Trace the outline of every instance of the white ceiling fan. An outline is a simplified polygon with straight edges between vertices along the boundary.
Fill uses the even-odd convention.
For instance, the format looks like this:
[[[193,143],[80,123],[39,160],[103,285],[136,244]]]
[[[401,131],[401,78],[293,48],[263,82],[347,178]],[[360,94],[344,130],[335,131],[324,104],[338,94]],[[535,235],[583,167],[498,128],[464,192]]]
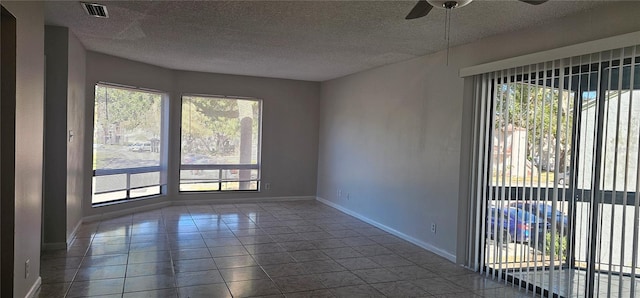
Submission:
[[[419,0],[417,4],[416,4],[405,18],[408,20],[420,18],[425,16],[435,7],[447,10],[446,11],[445,26],[445,39],[447,43],[446,63],[448,66],[449,60],[450,36],[449,32],[450,30],[451,15],[450,14],[453,9],[465,6],[472,2],[474,0]],[[517,0],[528,4],[535,5],[543,4],[549,0]]]

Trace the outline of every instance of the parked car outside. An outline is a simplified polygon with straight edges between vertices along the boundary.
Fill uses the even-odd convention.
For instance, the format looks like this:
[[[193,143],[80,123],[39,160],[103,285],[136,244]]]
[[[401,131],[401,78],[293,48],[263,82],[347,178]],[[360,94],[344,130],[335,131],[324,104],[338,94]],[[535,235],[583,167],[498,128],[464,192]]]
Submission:
[[[545,157],[541,158],[540,156],[534,156],[532,160],[535,166],[539,169],[543,171],[548,171],[550,172],[555,170],[555,158],[553,157]]]
[[[531,229],[529,224],[525,221],[525,217],[522,212],[520,217],[516,208],[509,208],[505,209],[496,207],[491,207],[488,209],[487,220],[487,235],[489,238],[496,239],[502,236],[502,242],[506,243],[514,241],[525,243],[529,242],[531,235]],[[528,216],[526,219],[531,220]]]
[[[537,216],[542,219],[546,218],[548,226],[551,227],[553,207],[549,204],[538,202],[515,202],[510,204],[510,206],[522,210],[529,212],[530,211]],[[567,235],[569,228],[569,220],[568,216],[564,213],[556,209],[556,231],[562,235]]]
[[[532,237],[537,234],[542,235],[551,228],[551,224],[549,222],[545,222],[543,218],[538,216],[534,213],[528,212],[528,210],[524,210],[519,208],[509,207],[508,211],[510,215],[527,224],[530,230],[530,234]]]
[[[136,152],[150,152],[151,150],[151,143],[149,142],[143,142],[141,143],[135,143],[132,145],[131,145],[128,147],[129,151]]]
[[[558,185],[560,186],[564,186],[566,182],[567,183],[568,183],[570,178],[570,172],[565,172],[561,173],[557,173],[555,176],[555,179]]]

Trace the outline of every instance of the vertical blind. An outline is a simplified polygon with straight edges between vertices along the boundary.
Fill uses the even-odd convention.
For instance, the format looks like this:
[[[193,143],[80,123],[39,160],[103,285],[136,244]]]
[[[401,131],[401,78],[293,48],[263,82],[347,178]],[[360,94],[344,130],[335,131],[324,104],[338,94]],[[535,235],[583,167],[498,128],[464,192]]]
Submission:
[[[526,288],[540,295],[568,297],[631,297],[640,292],[636,282],[640,274],[638,251],[640,168],[639,150],[640,134],[640,45],[490,72],[474,76],[474,120],[470,207],[469,241],[474,249],[469,250],[468,258],[476,270]]]

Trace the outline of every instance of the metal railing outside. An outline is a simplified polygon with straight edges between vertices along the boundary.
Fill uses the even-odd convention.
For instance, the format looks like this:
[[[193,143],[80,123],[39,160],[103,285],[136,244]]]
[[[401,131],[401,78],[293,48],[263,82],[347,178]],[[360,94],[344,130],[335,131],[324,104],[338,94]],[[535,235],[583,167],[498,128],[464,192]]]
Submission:
[[[159,166],[149,166],[145,167],[128,168],[114,169],[97,169],[93,171],[93,175],[94,179],[101,177],[125,175],[125,186],[123,187],[109,188],[105,190],[98,190],[106,187],[98,185],[94,180],[93,191],[92,191],[94,198],[93,203],[97,204],[116,201],[132,199],[131,191],[146,189],[153,187],[158,187],[159,191],[157,192],[142,196],[136,196],[135,199],[143,197],[160,194],[161,188],[167,183],[163,183],[159,176],[157,181],[149,183],[143,183],[132,187],[132,175],[152,173],[157,173],[160,177],[161,167]],[[100,200],[99,202],[95,202],[95,197],[99,195],[104,195],[114,193],[125,192],[126,194],[124,198],[116,197],[112,200]]]
[[[260,180],[260,166],[257,164],[183,164],[180,168],[180,192],[186,192],[209,191],[225,191],[222,187],[224,183],[245,183],[248,185],[252,182],[256,182],[255,187],[248,188],[246,185],[244,189],[237,189],[239,190],[258,191],[258,183]],[[183,189],[183,186],[194,185],[198,185],[199,184],[217,184],[217,189],[197,190],[189,190]],[[193,177],[198,175],[196,174],[205,171],[217,171],[217,176],[208,178],[206,177]],[[192,177],[185,177],[184,178],[183,171],[192,171]],[[248,177],[244,177],[240,174],[244,171],[250,171]]]

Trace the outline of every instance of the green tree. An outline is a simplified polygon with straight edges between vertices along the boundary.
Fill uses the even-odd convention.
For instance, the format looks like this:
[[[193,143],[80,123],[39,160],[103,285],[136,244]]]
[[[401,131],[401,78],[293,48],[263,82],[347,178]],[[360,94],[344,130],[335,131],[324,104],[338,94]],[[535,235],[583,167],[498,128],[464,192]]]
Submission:
[[[241,142],[241,119],[248,117],[252,119],[252,139],[257,141],[251,143],[257,144],[258,136],[259,101],[208,97],[184,96],[182,103],[182,146],[184,154],[201,154],[218,157],[227,156],[224,160],[215,161],[220,162],[239,163],[237,159]]]
[[[183,142],[186,150],[192,153],[219,154],[230,153],[228,149],[233,145],[234,141],[239,136],[239,115],[237,101],[220,98],[190,97],[183,97],[183,115],[182,119],[183,125],[183,138],[187,137]]]
[[[563,261],[566,259],[567,253],[567,237],[560,235],[556,235],[555,240],[556,241],[552,240],[552,233],[548,231],[545,235],[545,243],[544,241],[545,249],[545,253],[548,257],[553,252],[555,259]],[[553,244],[554,248],[553,251],[551,246],[552,242],[556,242]]]
[[[94,117],[96,132],[99,127],[102,131],[102,138],[94,133],[94,142],[99,144],[114,143],[123,143],[127,134],[139,134],[144,141],[153,138],[159,138],[161,125],[161,108],[162,104],[161,95],[155,93],[124,89],[97,85],[95,91],[95,104]]]
[[[545,147],[551,146],[555,142],[560,142],[560,150],[559,154],[561,168],[566,167],[565,154],[570,147],[573,115],[573,93],[555,88],[518,82],[495,85],[498,90],[496,100],[494,125],[496,129],[504,129],[510,125],[527,130],[527,155],[530,161],[533,157],[545,154]],[[546,154],[550,154],[556,148],[548,148]],[[561,121],[558,127],[558,120]]]

